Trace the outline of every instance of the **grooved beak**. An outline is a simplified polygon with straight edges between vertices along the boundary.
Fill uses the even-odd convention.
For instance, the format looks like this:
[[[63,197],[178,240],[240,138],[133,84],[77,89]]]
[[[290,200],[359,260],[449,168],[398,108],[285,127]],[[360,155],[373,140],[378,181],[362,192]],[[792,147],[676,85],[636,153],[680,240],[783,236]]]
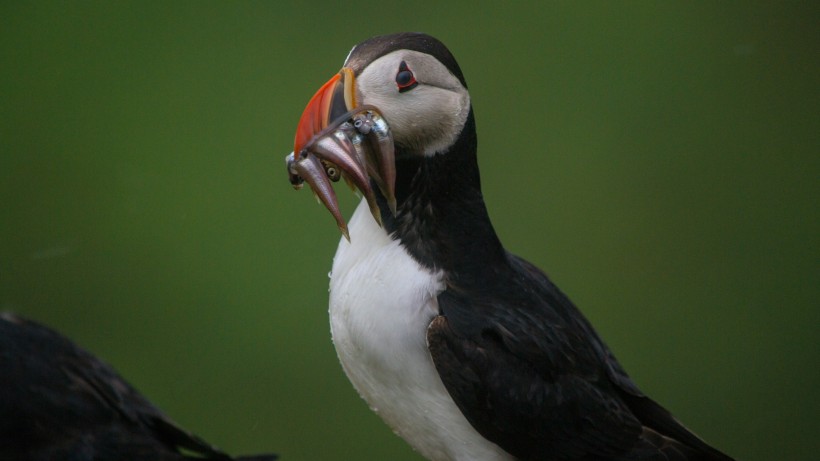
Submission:
[[[303,182],[307,182],[317,197],[332,214],[344,236],[349,240],[347,226],[340,212],[337,199],[330,182],[343,177],[350,186],[359,190],[367,201],[374,219],[381,225],[381,212],[377,203],[373,183],[383,195],[391,212],[395,214],[396,207],[395,192],[395,164],[393,140],[389,128],[375,106],[358,106],[355,96],[355,78],[351,69],[345,67],[317,91],[308,103],[297,126],[293,152],[286,158],[290,181],[299,190]]]
[[[356,107],[353,72],[348,68],[343,68],[319,89],[310,100],[304,110],[297,127],[294,143],[294,153],[297,161],[303,149],[315,135],[328,127],[338,118],[342,117],[349,111]]]

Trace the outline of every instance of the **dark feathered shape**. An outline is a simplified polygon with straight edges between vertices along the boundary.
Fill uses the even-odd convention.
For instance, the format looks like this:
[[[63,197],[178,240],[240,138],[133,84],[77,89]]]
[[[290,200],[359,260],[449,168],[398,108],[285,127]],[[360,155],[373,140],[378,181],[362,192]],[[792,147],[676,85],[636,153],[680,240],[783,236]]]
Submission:
[[[441,269],[447,274],[446,289],[438,297],[440,315],[431,323],[427,334],[431,356],[447,390],[472,425],[484,436],[521,460],[703,460],[726,461],[732,459],[712,448],[676,421],[665,409],[641,393],[579,310],[537,267],[505,251],[491,225],[482,196],[476,156],[475,122],[471,111],[461,136],[446,154],[420,159],[400,160],[411,164],[397,168],[397,195],[400,205],[397,219],[383,213],[386,227],[397,235],[416,260],[432,269]]]
[[[496,272],[494,281],[484,280],[483,289],[452,287],[438,297],[442,314],[433,321],[428,330],[429,349],[443,382],[461,410],[479,432],[521,460],[704,460],[727,461],[731,459],[706,444],[680,424],[671,414],[641,392],[623,370],[583,316],[544,274],[527,262],[508,254],[508,269]]]
[[[447,390],[468,421],[483,436],[521,460],[590,461],[689,460],[731,461],[729,457],[706,444],[672,417],[670,413],[639,390],[581,312],[537,267],[505,251],[494,230],[482,196],[477,158],[477,138],[472,108],[461,133],[453,145],[441,155],[421,157],[406,154],[396,145],[398,215],[389,214],[384,197],[378,197],[385,226],[421,265],[444,272],[446,288],[437,298],[440,313],[428,327],[427,338],[431,357]],[[436,40],[419,34],[399,34],[371,39],[357,46],[348,60],[361,67],[379,56],[399,48],[425,51],[443,62],[463,83],[463,76],[450,52]]]
[[[475,125],[471,111],[461,136],[446,154],[420,159],[403,159],[398,173],[396,194],[400,202],[398,218],[393,219],[384,212],[385,225],[400,238],[407,250],[423,265],[446,272],[446,289],[438,297],[440,315],[429,326],[427,337],[431,355],[443,383],[459,408],[478,432],[521,460],[591,461],[686,460],[731,461],[729,457],[707,445],[638,389],[584,316],[564,294],[535,266],[505,251],[492,228],[482,196],[476,156]]]
[[[276,460],[275,454],[233,458],[176,425],[116,373],[113,368],[53,330],[10,313],[1,313],[0,318],[0,460],[29,461],[67,460],[72,461],[110,461],[135,460],[169,461],[190,459],[260,461]]]

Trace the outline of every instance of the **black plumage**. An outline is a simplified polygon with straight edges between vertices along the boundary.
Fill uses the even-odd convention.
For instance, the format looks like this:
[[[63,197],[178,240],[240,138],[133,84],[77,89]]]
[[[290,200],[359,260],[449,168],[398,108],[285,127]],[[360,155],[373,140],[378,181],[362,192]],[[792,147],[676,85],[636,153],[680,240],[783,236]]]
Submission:
[[[330,305],[331,328],[341,363],[354,386],[381,418],[423,455],[434,460],[534,460],[579,461],[702,460],[727,461],[731,459],[700,440],[639,390],[580,311],[538,268],[506,251],[493,228],[483,199],[477,156],[476,122],[465,78],[454,57],[441,42],[425,34],[405,33],[370,38],[354,47],[341,70],[312,97],[299,121],[293,153],[287,157],[289,180],[305,179],[336,219],[345,236],[337,250],[331,274]],[[320,160],[342,171],[365,196],[347,228]],[[388,146],[364,146],[360,139],[371,129],[360,119],[366,112],[389,124]],[[343,93],[347,120],[332,109],[338,95]]]
[[[179,427],[117,374],[113,368],[53,330],[10,313],[1,313],[0,318],[0,461],[36,461],[59,460],[82,461],[134,460],[177,461],[189,459],[260,461],[274,461],[275,454],[233,458]]]
[[[401,144],[396,144],[396,177],[397,216],[391,215],[382,196],[379,201],[385,227],[420,265],[444,273],[446,288],[438,296],[439,314],[428,327],[427,337],[430,354],[444,384],[461,411],[478,432],[520,460],[732,460],[726,455],[711,447],[675,420],[670,413],[639,390],[580,311],[537,267],[505,251],[492,226],[482,197],[477,157],[477,138],[473,109],[453,146],[435,156],[421,156],[404,152]],[[441,61],[467,88],[464,78],[452,55],[439,41],[422,34],[401,34],[370,39],[355,47],[347,64],[358,71],[376,58],[398,48],[426,52]]]

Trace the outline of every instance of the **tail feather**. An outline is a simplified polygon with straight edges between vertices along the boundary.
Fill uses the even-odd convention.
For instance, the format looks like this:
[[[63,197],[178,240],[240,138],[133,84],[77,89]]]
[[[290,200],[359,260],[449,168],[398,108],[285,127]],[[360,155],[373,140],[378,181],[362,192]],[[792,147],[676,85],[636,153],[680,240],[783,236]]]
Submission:
[[[673,417],[670,412],[651,399],[645,396],[640,396],[624,393],[622,396],[632,411],[644,426],[644,434],[642,438],[665,453],[669,452],[671,460],[677,459],[671,456],[678,452],[684,455],[683,460],[698,461],[734,461],[734,459],[709,445]]]

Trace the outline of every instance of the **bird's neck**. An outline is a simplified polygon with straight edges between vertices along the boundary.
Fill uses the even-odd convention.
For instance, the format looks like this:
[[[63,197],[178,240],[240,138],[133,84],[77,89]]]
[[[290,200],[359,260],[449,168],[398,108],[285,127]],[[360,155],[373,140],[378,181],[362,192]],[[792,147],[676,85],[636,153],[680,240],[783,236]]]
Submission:
[[[505,252],[491,224],[481,192],[474,116],[471,110],[461,135],[453,146],[446,152],[430,156],[422,156],[397,152],[396,180],[397,213],[395,217],[387,210],[386,203],[381,204],[382,216],[387,231],[396,237],[413,257],[421,264],[431,269],[444,271],[454,277],[467,272],[475,274],[506,260]]]

